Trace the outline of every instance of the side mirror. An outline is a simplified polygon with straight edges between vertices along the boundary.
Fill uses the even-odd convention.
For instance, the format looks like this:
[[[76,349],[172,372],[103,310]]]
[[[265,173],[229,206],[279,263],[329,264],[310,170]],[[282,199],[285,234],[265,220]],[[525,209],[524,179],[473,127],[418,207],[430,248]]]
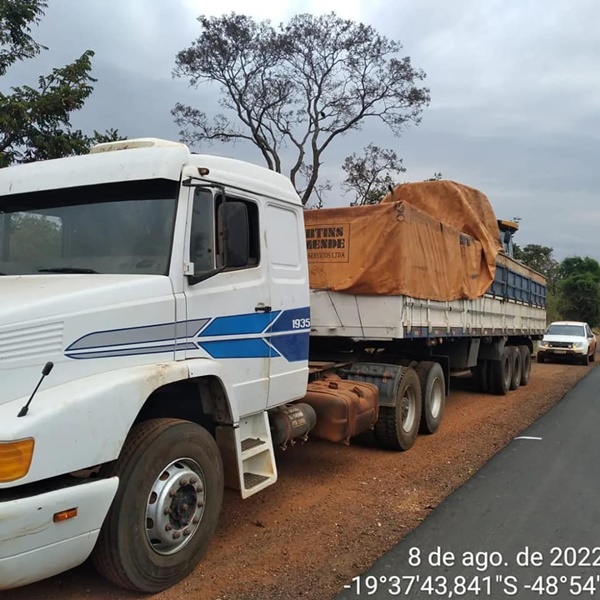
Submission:
[[[224,251],[224,264],[226,268],[237,268],[247,266],[249,259],[249,223],[247,207],[243,202],[229,201],[219,205],[219,219]]]

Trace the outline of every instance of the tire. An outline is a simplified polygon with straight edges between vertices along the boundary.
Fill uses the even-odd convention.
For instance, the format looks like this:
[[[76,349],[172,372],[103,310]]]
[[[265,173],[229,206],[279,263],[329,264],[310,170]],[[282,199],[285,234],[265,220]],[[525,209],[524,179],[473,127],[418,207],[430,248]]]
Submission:
[[[521,354],[519,350],[516,346],[509,347],[509,352],[511,356],[511,378],[509,388],[511,390],[516,390],[520,385],[522,374],[522,359]]]
[[[490,361],[490,383],[492,392],[497,395],[505,395],[509,392],[512,375],[512,364],[510,347],[504,347],[501,359]]]
[[[406,368],[397,389],[395,407],[380,406],[378,422],[374,426],[374,433],[377,444],[380,448],[399,451],[406,451],[412,447],[418,434],[422,409],[422,396],[419,378],[414,369]]]
[[[545,359],[544,360],[543,354],[542,356],[538,350],[537,357],[537,363],[544,363]]]
[[[474,379],[474,385],[476,390],[483,393],[490,393],[490,388],[489,381],[490,383],[489,372],[489,361],[483,359],[479,359],[477,365],[475,368],[473,373]]]
[[[591,362],[595,362],[595,350],[594,353],[591,354],[589,358],[590,363]]]
[[[415,368],[420,383],[422,398],[422,412],[419,432],[426,434],[432,434],[436,432],[442,421],[445,404],[446,394],[445,381],[443,369],[439,363],[431,361],[424,361],[418,363]]]
[[[210,434],[200,426],[187,421],[160,418],[149,420],[134,426],[126,440],[118,460],[110,465],[104,475],[119,477],[119,487],[92,554],[92,560],[99,573],[118,586],[140,592],[157,593],[170,587],[187,576],[199,562],[206,550],[216,527],[222,503],[224,483],[223,469],[219,448]]]
[[[529,383],[531,372],[531,353],[529,347],[525,345],[519,345],[518,349],[521,355],[522,370],[521,375],[520,385],[525,386]]]
[[[585,366],[588,366],[590,361],[590,358],[588,354],[586,354],[580,359],[579,363]]]

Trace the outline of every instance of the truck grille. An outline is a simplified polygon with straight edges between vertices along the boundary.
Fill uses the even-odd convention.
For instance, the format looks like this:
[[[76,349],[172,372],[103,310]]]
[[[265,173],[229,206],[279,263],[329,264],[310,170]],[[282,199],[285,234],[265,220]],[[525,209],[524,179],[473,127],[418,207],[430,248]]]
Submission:
[[[27,326],[0,332],[0,363],[4,364],[17,361],[48,357],[51,354],[55,354],[62,351],[63,345],[63,322],[57,322],[31,326]]]

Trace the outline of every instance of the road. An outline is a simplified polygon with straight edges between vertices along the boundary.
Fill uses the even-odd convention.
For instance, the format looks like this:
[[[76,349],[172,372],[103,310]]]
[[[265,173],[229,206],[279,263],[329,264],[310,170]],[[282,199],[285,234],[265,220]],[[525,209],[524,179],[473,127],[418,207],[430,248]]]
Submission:
[[[348,583],[351,587],[337,596],[336,600],[367,598],[379,600],[392,598],[398,576],[403,591],[395,597],[420,599],[425,598],[538,598],[600,597],[600,440],[597,433],[600,420],[600,370],[595,369],[585,378],[554,408],[516,438],[464,485],[447,498],[421,525],[375,563],[360,579],[362,590],[357,594],[357,580]],[[472,592],[464,591],[462,578]],[[414,588],[406,590],[412,580]]]

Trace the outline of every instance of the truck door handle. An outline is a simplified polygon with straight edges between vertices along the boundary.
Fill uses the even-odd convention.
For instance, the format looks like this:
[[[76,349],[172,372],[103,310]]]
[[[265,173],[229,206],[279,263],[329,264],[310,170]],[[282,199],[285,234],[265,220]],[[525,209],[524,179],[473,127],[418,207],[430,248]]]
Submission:
[[[255,307],[255,312],[271,312],[272,308],[271,306],[262,304],[260,304]]]

